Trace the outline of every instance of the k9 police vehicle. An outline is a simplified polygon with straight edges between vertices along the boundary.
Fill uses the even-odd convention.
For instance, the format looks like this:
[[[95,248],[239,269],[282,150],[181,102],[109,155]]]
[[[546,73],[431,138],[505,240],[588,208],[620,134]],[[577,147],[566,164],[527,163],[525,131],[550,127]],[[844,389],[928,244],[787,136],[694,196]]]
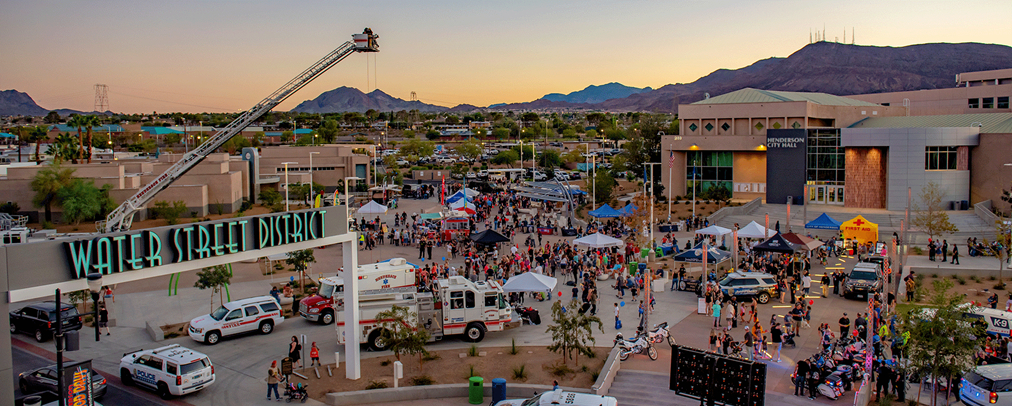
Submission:
[[[275,326],[283,322],[284,318],[280,307],[272,296],[260,296],[226,303],[210,314],[195,318],[189,323],[188,334],[192,339],[213,345],[217,344],[222,337],[232,335],[253,332],[268,334],[272,332]]]
[[[539,406],[562,405],[560,404],[579,406],[617,406],[617,400],[613,397],[582,393],[568,392],[561,389],[557,389],[553,391],[547,391],[528,399],[511,399],[503,400],[494,404],[494,406]]]
[[[769,302],[771,297],[775,297],[778,294],[776,281],[774,275],[758,272],[736,272],[729,274],[722,280],[718,283],[722,292],[728,295],[740,298],[748,298],[755,297],[758,303],[765,304]]]
[[[137,385],[151,389],[164,399],[173,396],[180,396],[198,391],[212,384],[215,380],[214,368],[207,356],[201,353],[174,344],[152,350],[141,350],[125,354],[120,363],[120,373],[121,381],[126,385]]]

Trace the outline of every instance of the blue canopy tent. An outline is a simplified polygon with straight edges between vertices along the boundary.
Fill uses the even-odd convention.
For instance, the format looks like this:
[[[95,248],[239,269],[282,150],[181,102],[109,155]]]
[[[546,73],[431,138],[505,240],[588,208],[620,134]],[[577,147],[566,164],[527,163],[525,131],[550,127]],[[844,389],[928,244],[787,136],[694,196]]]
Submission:
[[[839,230],[840,226],[842,223],[830,217],[825,213],[824,213],[814,220],[806,224],[804,228],[817,229]]]
[[[592,217],[599,218],[615,218],[623,216],[623,213],[611,207],[607,204],[602,205],[599,209],[588,212]]]
[[[16,138],[17,136],[13,134],[8,133],[4,133],[0,132],[0,138]]]
[[[620,211],[626,215],[630,215],[634,214],[636,210],[638,210],[637,206],[631,203],[629,203],[629,204],[618,211]]]
[[[690,249],[682,252],[674,256],[673,260],[676,262],[702,263],[703,249],[703,244],[701,243]],[[731,257],[731,253],[726,251],[721,250],[713,246],[709,246],[706,251],[707,255],[706,264],[716,264],[725,261]]]
[[[467,199],[465,200],[470,201],[472,200],[468,198],[463,190],[461,190],[446,198],[446,204],[451,204],[456,202],[461,199]]]

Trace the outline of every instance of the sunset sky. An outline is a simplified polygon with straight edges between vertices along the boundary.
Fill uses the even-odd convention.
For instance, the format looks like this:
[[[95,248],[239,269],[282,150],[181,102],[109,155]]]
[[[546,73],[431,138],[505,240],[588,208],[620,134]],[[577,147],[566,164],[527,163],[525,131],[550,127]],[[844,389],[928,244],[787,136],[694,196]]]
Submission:
[[[858,45],[895,46],[934,42],[974,42],[1012,44],[1012,0],[914,1],[879,0],[823,1],[736,0],[732,1],[353,1],[184,0],[156,1],[4,0],[0,17],[0,90],[13,89],[28,93],[44,108],[93,109],[95,83],[107,84],[113,112],[244,111],[367,26],[380,35],[381,53],[352,55],[279,106],[283,111],[334,87],[348,86],[367,91],[377,88],[405,100],[413,90],[423,102],[447,106],[466,103],[482,106],[494,103],[530,101],[550,92],[568,93],[595,84],[614,82],[640,87],[690,82],[718,68],[739,68],[768,57],[786,57],[808,43],[810,30],[827,29],[827,40],[850,40],[853,27]]]

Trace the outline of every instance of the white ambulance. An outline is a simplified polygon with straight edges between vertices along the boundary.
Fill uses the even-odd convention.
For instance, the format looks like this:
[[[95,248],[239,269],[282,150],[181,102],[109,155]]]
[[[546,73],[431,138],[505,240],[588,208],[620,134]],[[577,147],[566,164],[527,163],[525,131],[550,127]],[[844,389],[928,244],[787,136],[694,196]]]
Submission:
[[[395,258],[379,263],[360,265],[357,275],[359,292],[371,290],[414,286],[416,282],[416,266],[408,262],[403,258]],[[304,319],[329,325],[334,319],[334,309],[335,297],[340,298],[344,290],[344,276],[334,276],[319,279],[319,288],[316,294],[303,298],[300,302],[299,313]]]
[[[280,324],[285,320],[280,306],[272,296],[260,296],[226,303],[210,314],[195,318],[189,323],[188,334],[194,340],[213,345],[218,343],[222,337],[251,332],[259,332],[263,334],[270,334],[276,325]]]
[[[120,373],[121,381],[126,385],[134,384],[154,390],[164,399],[173,396],[180,396],[198,391],[212,384],[215,380],[214,366],[206,355],[175,344],[150,350],[140,350],[124,354],[120,362]]]

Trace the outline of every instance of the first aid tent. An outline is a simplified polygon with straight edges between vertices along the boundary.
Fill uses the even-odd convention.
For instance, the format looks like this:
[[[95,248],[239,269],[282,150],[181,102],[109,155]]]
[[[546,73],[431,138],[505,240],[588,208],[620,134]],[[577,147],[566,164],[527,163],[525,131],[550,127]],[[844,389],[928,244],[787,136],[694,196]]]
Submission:
[[[840,225],[840,229],[844,239],[856,239],[859,243],[872,242],[878,241],[878,225],[867,220],[859,215],[858,216],[845,222]]]

